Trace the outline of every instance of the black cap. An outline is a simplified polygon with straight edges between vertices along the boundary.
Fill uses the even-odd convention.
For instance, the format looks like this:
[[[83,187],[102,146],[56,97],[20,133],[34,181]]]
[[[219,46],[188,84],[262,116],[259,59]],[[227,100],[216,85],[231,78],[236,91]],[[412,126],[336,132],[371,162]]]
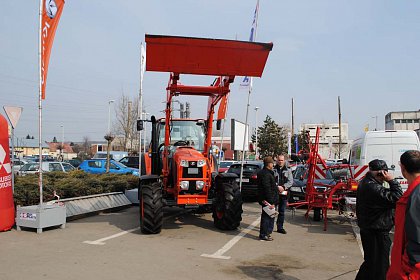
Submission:
[[[369,169],[372,171],[379,171],[384,170],[388,171],[389,169],[385,161],[383,160],[376,159],[369,162]]]

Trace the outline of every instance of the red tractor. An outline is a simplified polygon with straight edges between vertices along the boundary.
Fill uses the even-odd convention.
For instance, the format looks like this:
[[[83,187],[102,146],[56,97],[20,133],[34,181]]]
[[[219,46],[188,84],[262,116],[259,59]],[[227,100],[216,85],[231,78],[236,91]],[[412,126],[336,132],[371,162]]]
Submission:
[[[171,72],[167,90],[165,118],[159,119],[151,116],[152,128],[151,153],[150,162],[146,162],[147,170],[151,170],[149,174],[141,176],[139,183],[140,221],[142,233],[160,233],[163,222],[163,206],[175,206],[189,208],[211,207],[215,226],[223,230],[232,230],[238,227],[242,218],[242,200],[239,187],[236,182],[236,174],[218,173],[216,159],[212,154],[211,139],[214,121],[220,127],[221,120],[225,118],[229,87],[236,75],[261,77],[267,59],[273,43],[259,43],[225,40],[152,35],[146,35],[147,52],[146,71]],[[171,114],[173,97],[185,95],[208,97],[207,117],[200,119],[174,119]],[[183,85],[179,82],[181,74],[205,75],[218,76],[211,86],[193,86]],[[214,120],[215,107],[219,104],[218,115]]]

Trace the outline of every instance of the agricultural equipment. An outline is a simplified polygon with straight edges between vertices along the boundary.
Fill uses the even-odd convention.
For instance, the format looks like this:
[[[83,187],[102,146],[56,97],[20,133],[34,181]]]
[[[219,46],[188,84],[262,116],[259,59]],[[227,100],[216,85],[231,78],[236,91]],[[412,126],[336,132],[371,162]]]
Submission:
[[[308,171],[308,176],[305,197],[305,201],[287,204],[290,207],[295,207],[308,206],[304,217],[308,218],[311,211],[314,210],[314,221],[320,221],[322,216],[324,223],[324,232],[327,228],[327,213],[329,209],[337,208],[341,215],[344,211],[343,206],[350,201],[354,201],[356,194],[358,184],[359,174],[356,174],[355,170],[359,170],[357,166],[353,166],[348,164],[328,165],[326,163],[318,153],[320,128],[318,127],[316,131],[315,143],[309,142],[310,151],[308,161],[307,159]],[[328,169],[342,170],[340,171],[346,175],[339,177],[335,184],[330,185],[317,182],[315,187],[314,180],[323,174]]]
[[[242,200],[235,174],[218,174],[216,160],[212,153],[211,144],[213,122],[217,122],[217,128],[220,129],[221,120],[225,118],[228,95],[235,76],[246,76],[261,77],[269,54],[272,48],[272,43],[260,43],[225,40],[153,35],[146,35],[147,53],[146,71],[170,72],[169,82],[167,86],[165,118],[159,119],[151,117],[152,126],[151,159],[145,166],[151,166],[149,174],[140,177],[139,186],[140,214],[140,222],[142,233],[160,233],[163,222],[163,206],[175,206],[189,208],[212,207],[214,226],[223,230],[232,230],[238,227],[242,218]],[[207,115],[201,119],[174,119],[171,114],[173,97],[186,95],[208,97]],[[180,83],[180,74],[209,75],[217,77],[210,86],[200,86],[184,85]],[[213,117],[216,105],[219,105],[217,117]]]

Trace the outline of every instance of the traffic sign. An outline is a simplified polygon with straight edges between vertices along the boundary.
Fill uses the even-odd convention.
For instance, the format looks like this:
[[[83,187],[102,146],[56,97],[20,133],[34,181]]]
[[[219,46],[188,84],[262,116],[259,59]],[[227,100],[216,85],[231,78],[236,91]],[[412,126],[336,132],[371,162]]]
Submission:
[[[4,106],[3,107],[4,109],[13,129],[17,127],[16,126],[20,118],[23,108],[22,107]]]

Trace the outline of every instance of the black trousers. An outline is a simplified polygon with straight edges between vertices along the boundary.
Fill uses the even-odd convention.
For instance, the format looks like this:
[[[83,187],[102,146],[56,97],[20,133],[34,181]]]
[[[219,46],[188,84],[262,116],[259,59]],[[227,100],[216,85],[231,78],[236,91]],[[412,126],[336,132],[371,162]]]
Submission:
[[[389,235],[389,231],[385,231],[365,229],[360,229],[360,233],[364,252],[364,261],[360,267],[359,271],[356,277],[356,280],[379,280],[386,279],[386,274],[389,267],[389,258],[391,242]]]
[[[262,208],[261,220],[260,225],[260,230],[259,237],[262,238],[272,233],[274,228],[274,222],[275,218],[271,218]]]

